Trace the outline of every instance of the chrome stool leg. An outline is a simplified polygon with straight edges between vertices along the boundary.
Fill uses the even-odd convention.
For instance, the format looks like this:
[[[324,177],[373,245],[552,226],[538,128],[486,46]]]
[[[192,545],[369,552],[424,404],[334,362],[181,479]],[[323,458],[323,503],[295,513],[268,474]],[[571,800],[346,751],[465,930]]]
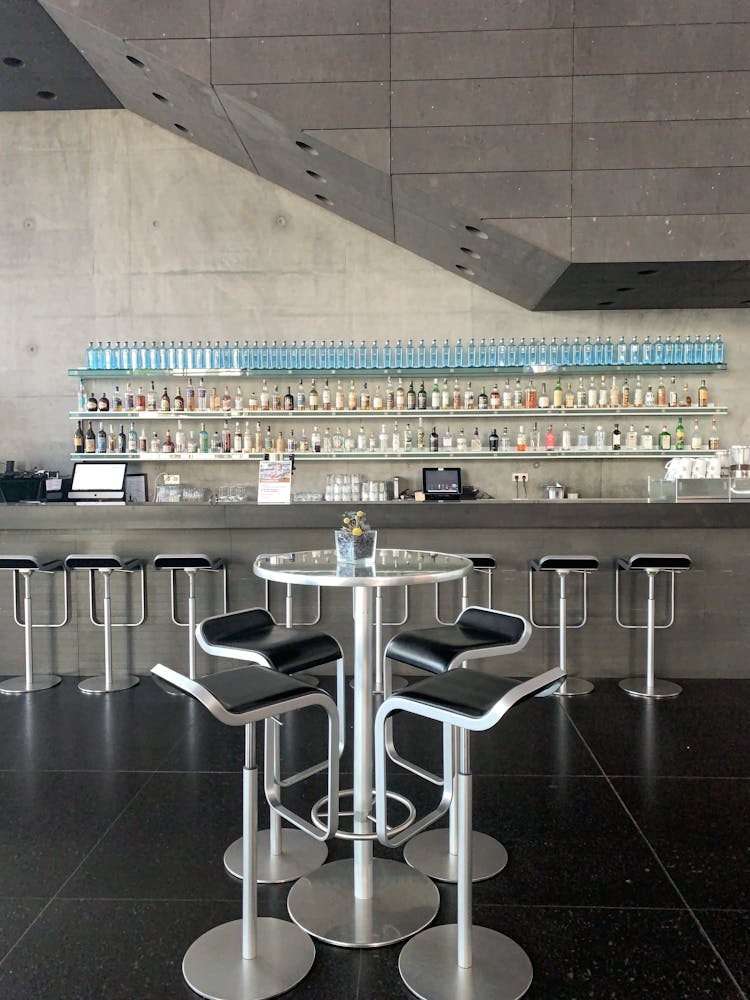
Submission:
[[[635,697],[660,699],[677,697],[682,691],[682,686],[669,680],[655,678],[654,667],[654,645],[656,624],[655,617],[655,580],[659,570],[647,569],[648,589],[646,639],[646,677],[627,677],[619,682],[620,689]],[[670,626],[674,620],[674,573],[667,570],[671,577],[671,607]],[[616,581],[619,576],[619,570],[616,574]]]
[[[28,569],[13,570],[13,585],[14,615],[17,624],[22,625],[24,631],[25,671],[24,675],[9,678],[0,684],[0,694],[15,695],[49,689],[61,683],[61,677],[54,674],[41,674],[34,676],[33,669],[33,653],[32,640],[33,632],[31,586],[31,577],[34,570]],[[45,626],[36,626],[56,628],[68,622],[68,582],[67,571],[63,570],[64,576],[64,618],[63,622]],[[18,591],[17,578],[20,574],[24,582],[23,605],[23,613],[22,622],[18,617]]]
[[[112,568],[89,569],[90,618],[93,624],[103,626],[104,636],[104,675],[99,675],[82,680],[78,685],[79,690],[86,694],[101,694],[124,690],[138,685],[140,679],[133,674],[125,673],[114,677],[112,662],[112,645],[111,582]],[[103,587],[102,607],[104,620],[100,622],[95,619],[95,573],[102,575]],[[140,624],[145,616],[145,602],[143,602],[143,572],[141,568],[142,605],[143,613]]]

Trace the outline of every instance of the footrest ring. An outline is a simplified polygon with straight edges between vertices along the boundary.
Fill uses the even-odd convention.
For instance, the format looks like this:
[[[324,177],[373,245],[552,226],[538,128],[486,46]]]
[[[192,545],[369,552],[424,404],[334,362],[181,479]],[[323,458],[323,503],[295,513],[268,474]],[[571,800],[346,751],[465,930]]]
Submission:
[[[395,836],[407,829],[412,823],[416,816],[416,809],[410,800],[395,792],[387,791],[386,796],[404,806],[407,811],[407,816],[400,824],[386,829]],[[322,817],[327,815],[325,811],[329,796],[324,796],[313,805],[311,812],[311,820],[319,829],[326,829],[326,824]],[[352,831],[339,829],[334,836],[338,838],[353,841],[377,841],[377,832],[365,833],[356,833]],[[354,789],[340,789],[338,798],[353,797]],[[340,810],[339,817],[349,817],[355,814],[353,810],[344,811]],[[375,815],[371,810],[367,818],[375,823]]]

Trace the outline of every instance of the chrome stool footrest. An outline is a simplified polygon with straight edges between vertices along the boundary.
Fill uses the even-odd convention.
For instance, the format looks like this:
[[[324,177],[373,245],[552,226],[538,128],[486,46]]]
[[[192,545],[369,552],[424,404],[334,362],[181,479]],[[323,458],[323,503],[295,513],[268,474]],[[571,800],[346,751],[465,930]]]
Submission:
[[[404,806],[407,811],[407,818],[395,826],[387,826],[388,831],[393,835],[397,835],[410,826],[416,816],[416,810],[412,802],[404,796],[388,790],[386,797]],[[321,817],[328,817],[324,809],[328,802],[328,796],[323,796],[313,806],[311,812],[311,820],[319,829],[325,829],[326,824]],[[356,833],[352,831],[343,830],[339,827],[335,834],[336,838],[352,841],[378,841],[377,833]],[[338,794],[339,800],[343,797],[353,797],[354,789],[341,789]],[[353,810],[342,810],[338,809],[338,817],[353,817],[355,814]],[[373,810],[366,816],[374,825],[376,821],[374,810],[374,795],[373,798]]]

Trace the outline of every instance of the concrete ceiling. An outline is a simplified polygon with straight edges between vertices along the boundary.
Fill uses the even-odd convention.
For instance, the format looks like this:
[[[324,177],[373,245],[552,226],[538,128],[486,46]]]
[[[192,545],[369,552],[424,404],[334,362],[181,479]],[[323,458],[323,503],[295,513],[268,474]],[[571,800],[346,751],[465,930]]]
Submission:
[[[505,172],[513,186],[505,197],[550,203],[549,218],[492,221],[481,208],[500,175],[471,170],[472,185],[460,177],[468,129],[400,128],[396,133],[381,127],[386,109],[390,126],[398,84],[391,82],[395,63],[408,57],[388,37],[393,19],[429,14],[427,0],[415,4],[314,0],[304,4],[264,0],[174,0],[166,5],[130,0],[39,0],[0,0],[0,111],[123,107],[389,240],[490,291],[530,309],[608,309],[734,306],[750,302],[750,268],[746,260],[574,260],[569,203],[561,207],[555,170]],[[504,153],[495,143],[530,141],[529,163],[565,140],[551,123],[540,133],[495,134],[490,128],[473,137],[488,162],[501,163]],[[560,60],[557,23],[565,25],[571,0],[547,0],[543,5],[553,47],[538,58]],[[436,141],[447,147],[448,160],[460,173],[426,174]],[[555,86],[516,93],[518,104],[543,101],[547,110],[555,104]],[[463,100],[497,102],[489,80],[482,93],[464,87]],[[308,59],[324,67],[322,80],[313,82],[305,68]],[[408,122],[412,87],[395,109]],[[332,109],[353,128],[330,128]],[[447,49],[419,57],[451,59]],[[284,22],[284,37],[273,29],[278,13]]]

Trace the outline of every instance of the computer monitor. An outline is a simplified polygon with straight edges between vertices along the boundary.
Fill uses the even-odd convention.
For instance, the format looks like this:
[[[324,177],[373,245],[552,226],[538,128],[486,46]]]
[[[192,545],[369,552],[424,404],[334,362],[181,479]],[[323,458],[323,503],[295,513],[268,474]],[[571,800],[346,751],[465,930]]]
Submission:
[[[68,499],[74,501],[112,501],[119,502],[124,501],[124,490],[127,462],[84,462],[74,464],[71,487],[68,494]]]
[[[457,467],[427,467],[422,469],[423,483],[423,492],[427,501],[443,501],[460,500],[462,495],[461,469]]]

